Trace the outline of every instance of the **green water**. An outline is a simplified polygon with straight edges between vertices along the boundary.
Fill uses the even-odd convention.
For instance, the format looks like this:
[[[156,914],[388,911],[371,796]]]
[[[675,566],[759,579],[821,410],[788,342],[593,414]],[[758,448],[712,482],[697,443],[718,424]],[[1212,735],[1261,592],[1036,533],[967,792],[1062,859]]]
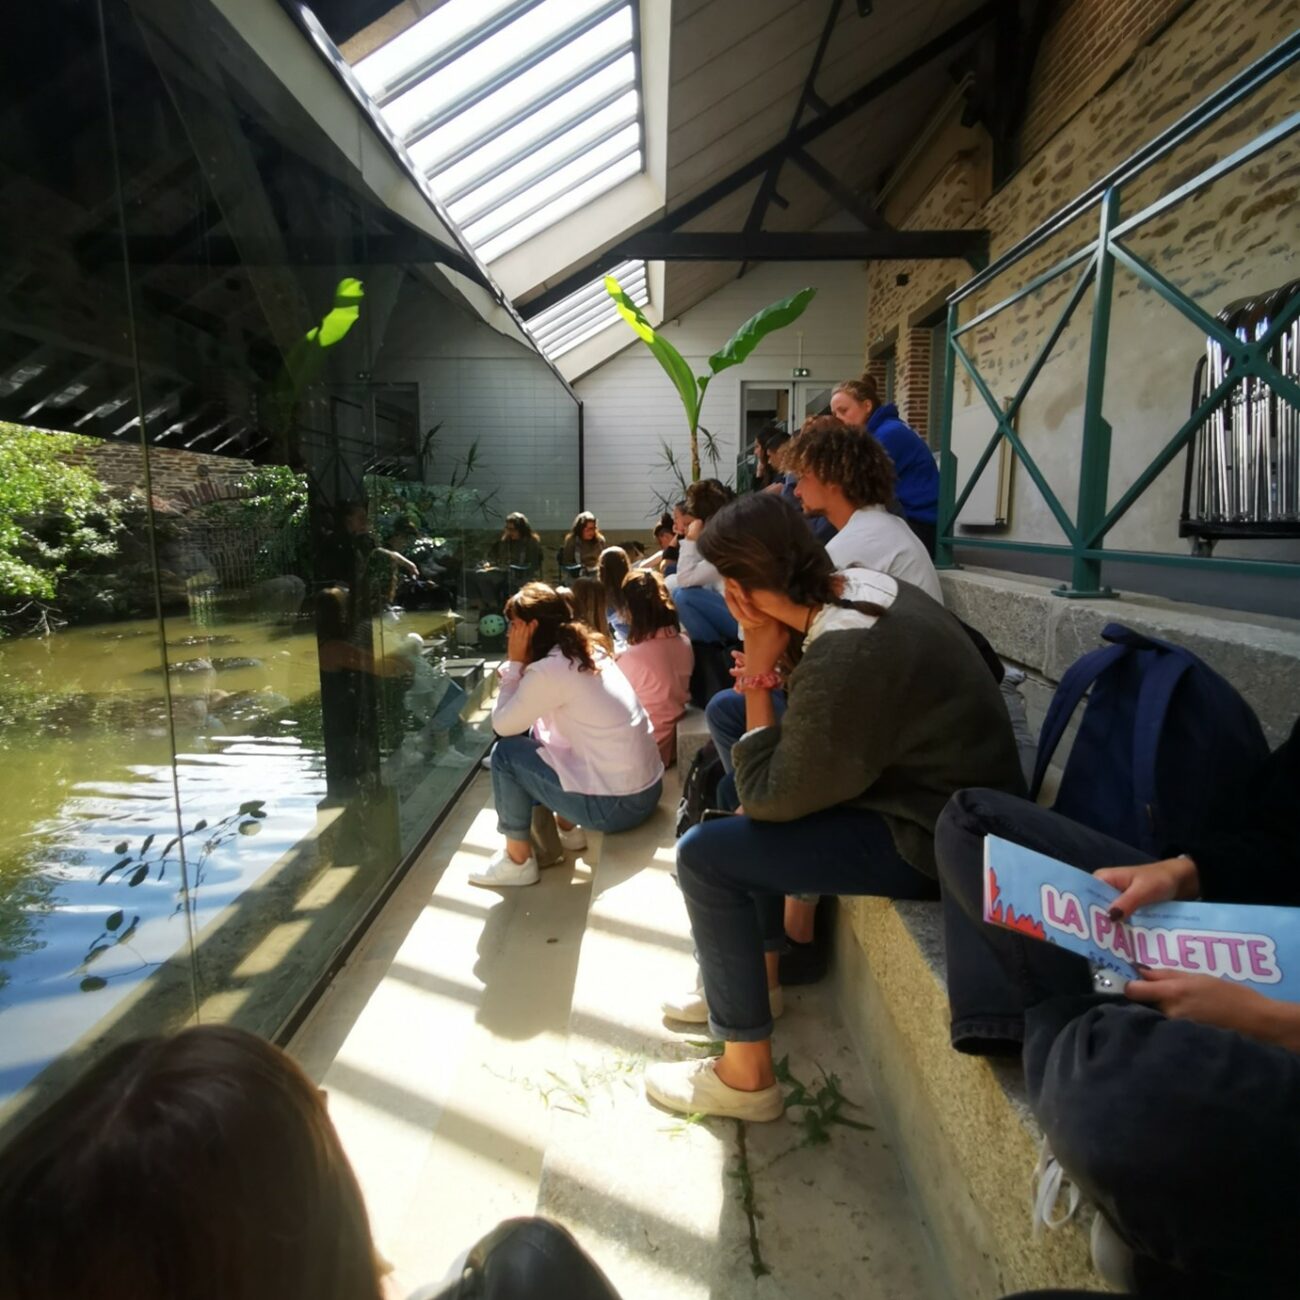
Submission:
[[[222,620],[203,626],[188,618],[168,618],[165,625],[168,671],[164,679],[156,621],[146,620],[64,629],[49,637],[0,641],[0,1083],[0,1100],[20,1088],[87,1032],[158,967],[194,946],[210,923],[234,905],[301,844],[318,842],[341,800],[326,790],[317,641],[311,624]],[[389,806],[407,805],[401,835],[360,834],[356,858],[380,880],[461,774],[417,770],[386,759],[383,795]],[[445,633],[446,615],[431,613],[375,626],[376,654],[388,653],[413,630],[434,641]],[[390,751],[401,740],[401,679],[384,685],[396,731],[387,737]]]

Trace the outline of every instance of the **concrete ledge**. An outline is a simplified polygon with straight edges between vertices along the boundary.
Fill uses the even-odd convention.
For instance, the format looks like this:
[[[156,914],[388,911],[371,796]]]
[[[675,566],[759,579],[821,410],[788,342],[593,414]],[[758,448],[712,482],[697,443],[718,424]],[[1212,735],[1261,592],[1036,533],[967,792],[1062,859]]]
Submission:
[[[709,739],[704,711],[689,704],[685,715],[677,725],[677,769],[683,780],[696,754]]]
[[[1284,619],[1169,601],[1148,595],[1120,599],[1068,600],[1053,595],[1050,580],[971,568],[940,573],[946,604],[960,617],[985,633],[999,653],[1055,685],[1067,667],[1083,654],[1100,646],[1100,630],[1111,620],[1186,647],[1231,681],[1256,711],[1273,746],[1285,739],[1300,709],[1300,619]],[[1031,717],[1040,716],[1041,703],[1032,685],[1026,691]]]
[[[834,980],[841,1013],[868,1068],[906,1175],[956,1293],[969,1300],[991,1300],[1019,1290],[1052,1287],[1105,1289],[1090,1267],[1087,1237],[1091,1214],[1081,1212],[1073,1223],[1035,1239],[1031,1226],[1030,1191],[1041,1135],[1026,1104],[1016,1065],[963,1056],[950,1048],[939,905],[870,898],[841,899]]]

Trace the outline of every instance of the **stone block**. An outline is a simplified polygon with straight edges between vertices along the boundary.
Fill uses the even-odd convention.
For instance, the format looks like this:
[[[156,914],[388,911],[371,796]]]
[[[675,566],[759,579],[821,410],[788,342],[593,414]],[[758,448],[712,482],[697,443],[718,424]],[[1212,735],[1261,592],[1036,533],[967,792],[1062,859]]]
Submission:
[[[939,909],[936,904],[894,904],[882,898],[843,899],[834,976],[842,1013],[867,1064],[906,1176],[955,1294],[973,1300],[989,1300],[1029,1288],[1101,1288],[1090,1267],[1087,1235],[1091,1211],[1085,1208],[1069,1225],[1035,1238],[1029,1214],[1029,1191],[1042,1136],[1026,1103],[1016,1066],[961,1055],[950,1048]]]
[[[961,619],[982,631],[1004,659],[1041,671],[1046,657],[1051,608],[1060,599],[1052,596],[1048,585],[1030,578],[1012,578],[966,570],[944,571],[940,576],[946,605]]]

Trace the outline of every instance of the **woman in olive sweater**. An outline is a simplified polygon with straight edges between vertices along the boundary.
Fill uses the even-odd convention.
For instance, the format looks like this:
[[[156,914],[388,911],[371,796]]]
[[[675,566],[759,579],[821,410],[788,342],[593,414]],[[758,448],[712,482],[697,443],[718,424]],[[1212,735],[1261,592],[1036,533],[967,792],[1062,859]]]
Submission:
[[[745,695],[747,732],[732,750],[742,814],[693,827],[678,843],[677,868],[698,951],[711,1038],[726,1042],[721,1058],[654,1065],[646,1072],[647,1096],[674,1110],[770,1121],[781,1115],[782,1096],[773,1074],[770,1037],[781,997],[776,981],[785,893],[870,894],[901,898],[937,897],[933,833],[938,816],[953,792],[976,784],[1019,794],[1024,788],[1015,744],[998,688],[959,622],[920,589],[873,570],[854,568],[839,573],[798,512],[777,496],[756,493],[732,503],[711,520],[698,541],[701,554],[723,574],[727,603],[745,631],[745,653],[735,688]],[[772,691],[784,683],[789,707],[778,723],[772,705]],[[763,926],[754,924],[756,898]]]

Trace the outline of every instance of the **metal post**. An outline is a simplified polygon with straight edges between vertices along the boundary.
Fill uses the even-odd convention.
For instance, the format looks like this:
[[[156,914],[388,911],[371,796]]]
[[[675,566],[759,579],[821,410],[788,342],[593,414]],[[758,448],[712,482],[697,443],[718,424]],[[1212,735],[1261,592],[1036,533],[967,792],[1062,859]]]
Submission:
[[[1106,517],[1110,451],[1112,430],[1103,413],[1114,271],[1114,260],[1110,247],[1110,232],[1118,222],[1120,205],[1118,192],[1112,187],[1104,193],[1101,203],[1091,336],[1086,386],[1076,528],[1079,542],[1074,546],[1070,586],[1056,589],[1059,595],[1076,598],[1111,596],[1115,593],[1101,585],[1101,559],[1093,557],[1104,547],[1104,538],[1097,537],[1089,557],[1087,540]]]
[[[951,447],[952,416],[954,403],[955,361],[953,334],[959,322],[959,304],[949,303],[944,350],[943,387],[940,402],[940,480],[935,557],[935,569],[950,569],[958,567],[954,561],[951,536],[955,531],[956,521],[954,516],[957,466]]]

